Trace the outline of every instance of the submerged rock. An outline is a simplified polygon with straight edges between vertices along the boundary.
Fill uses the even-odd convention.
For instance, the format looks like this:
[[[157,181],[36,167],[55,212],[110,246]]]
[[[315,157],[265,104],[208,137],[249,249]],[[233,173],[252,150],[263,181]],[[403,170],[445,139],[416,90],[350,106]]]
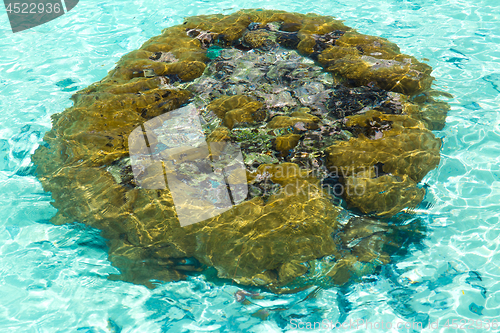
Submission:
[[[391,217],[420,203],[425,192],[418,182],[439,163],[440,142],[431,131],[443,127],[449,105],[433,97],[446,94],[430,90],[432,68],[400,52],[396,45],[383,38],[362,35],[331,17],[266,10],[244,10],[233,14],[190,17],[183,24],[165,29],[162,34],[149,40],[139,49],[124,56],[106,78],[73,95],[74,106],[53,117],[53,127],[33,156],[38,176],[46,191],[51,191],[58,214],[51,220],[56,224],[78,221],[100,229],[109,242],[109,259],[122,273],[110,277],[154,287],[153,281],[171,281],[215,267],[218,277],[232,279],[238,283],[266,287],[276,292],[293,292],[315,284],[325,286],[344,283],[375,272],[379,266],[390,262],[394,249],[420,239],[424,229],[419,221],[406,225],[378,219]],[[235,206],[217,215],[184,227],[179,224],[178,195],[193,213],[210,204],[204,191],[175,193],[166,187],[142,188],[143,180],[153,182],[154,167],[145,165],[132,169],[129,135],[146,124],[158,132],[157,140],[147,144],[155,151],[180,145],[191,136],[206,137],[205,150],[195,147],[187,161],[180,158],[175,167],[178,189],[190,181],[221,197],[227,187],[240,186],[236,197],[230,197]],[[200,115],[200,132],[175,134],[153,120],[185,105]],[[239,173],[236,163],[228,161],[240,151],[228,152],[232,146],[240,149],[244,171]],[[207,170],[227,168],[225,183],[207,174]],[[345,220],[346,209],[353,209],[358,216]],[[339,205],[339,197],[348,205]]]

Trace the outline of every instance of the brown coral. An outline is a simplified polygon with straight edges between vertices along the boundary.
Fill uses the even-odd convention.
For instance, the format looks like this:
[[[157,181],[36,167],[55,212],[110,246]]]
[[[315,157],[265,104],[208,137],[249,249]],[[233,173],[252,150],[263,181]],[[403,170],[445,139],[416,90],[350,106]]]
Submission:
[[[257,187],[268,180],[275,191],[267,196],[254,196],[220,215],[186,227],[180,227],[170,189],[152,190],[139,187],[131,175],[127,136],[147,121],[186,104],[194,96],[188,91],[172,84],[190,81],[203,75],[208,61],[206,48],[215,43],[222,47],[241,44],[241,40],[256,48],[268,47],[273,35],[281,45],[297,48],[301,53],[315,58],[340,81],[360,86],[371,84],[383,89],[407,94],[400,114],[388,114],[374,110],[351,116],[344,130],[354,129],[355,137],[328,147],[328,169],[341,168],[348,170],[343,180],[347,189],[362,184],[366,190],[361,196],[347,195],[348,201],[365,213],[392,215],[404,207],[413,206],[422,199],[422,190],[415,186],[439,161],[440,142],[429,130],[441,127],[447,107],[426,94],[431,82],[430,67],[400,53],[398,47],[384,39],[358,34],[331,17],[266,10],[243,10],[230,15],[206,15],[187,18],[183,24],[165,29],[160,36],[153,37],[137,50],[123,56],[112,71],[102,80],[73,95],[74,106],[52,117],[53,127],[33,156],[38,176],[45,190],[51,192],[58,212],[51,222],[58,224],[78,221],[101,230],[109,242],[109,259],[123,274],[110,277],[153,286],[152,279],[167,281],[181,279],[188,272],[198,272],[208,266],[214,267],[220,276],[242,283],[269,287],[278,292],[298,290],[314,282],[315,273],[326,267],[322,274],[338,284],[347,282],[349,278],[372,272],[377,265],[389,262],[390,256],[383,245],[400,243],[393,241],[400,229],[365,220],[352,220],[344,229],[338,221],[339,207],[333,205],[328,194],[322,189],[319,179],[292,163],[271,164],[261,163],[254,172],[248,172],[249,185]],[[224,125],[208,132],[208,142],[229,142],[237,129],[259,124],[274,137],[274,148],[281,153],[299,146],[301,132],[315,138],[336,129],[320,115],[298,108],[269,118],[263,102],[249,96],[235,94],[212,99],[207,109],[219,117]],[[250,24],[256,22],[260,28],[279,21],[279,29],[249,31]],[[374,175],[363,172],[381,166],[381,173]],[[144,170],[144,177],[150,177],[156,170]],[[218,153],[211,149],[211,156],[216,157]],[[351,245],[353,240],[359,240],[359,245]]]

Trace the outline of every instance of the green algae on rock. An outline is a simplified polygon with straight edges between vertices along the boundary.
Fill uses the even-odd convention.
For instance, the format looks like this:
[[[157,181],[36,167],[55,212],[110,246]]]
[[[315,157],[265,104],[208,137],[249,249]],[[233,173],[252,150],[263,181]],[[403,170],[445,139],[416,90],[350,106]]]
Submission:
[[[376,219],[394,216],[404,209],[418,205],[426,192],[417,183],[439,163],[440,142],[430,130],[442,129],[449,105],[433,97],[447,94],[431,90],[431,67],[403,54],[396,45],[383,38],[360,34],[332,17],[267,10],[242,10],[230,15],[205,15],[187,18],[183,24],[168,28],[122,58],[105,78],[73,95],[74,106],[52,117],[53,127],[33,156],[38,176],[45,190],[51,192],[58,212],[51,222],[58,224],[78,221],[99,229],[109,241],[109,259],[122,273],[110,277],[154,287],[154,280],[173,281],[213,266],[219,276],[244,284],[266,287],[276,292],[291,292],[313,285],[327,286],[346,282],[374,272],[379,266],[390,262],[394,247],[422,237],[424,229],[418,220],[408,225],[399,225]],[[219,215],[185,227],[179,225],[177,209],[170,189],[143,189],[133,173],[128,138],[135,129],[156,118],[188,104],[200,114],[207,143],[220,143],[222,148],[199,152],[199,159],[218,157],[228,144],[237,144],[241,150],[246,174],[227,178],[229,185],[246,176],[248,189],[247,199]],[[327,186],[331,181],[343,187],[342,196],[349,206],[366,215],[344,221],[345,209],[337,204]],[[198,165],[186,163],[180,165],[179,177],[197,174],[199,183],[209,182]]]

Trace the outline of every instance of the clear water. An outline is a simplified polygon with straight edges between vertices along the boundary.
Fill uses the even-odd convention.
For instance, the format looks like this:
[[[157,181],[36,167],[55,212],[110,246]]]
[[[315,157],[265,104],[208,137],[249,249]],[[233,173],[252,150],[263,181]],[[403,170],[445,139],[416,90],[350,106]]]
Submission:
[[[288,0],[260,1],[113,1],[82,0],[72,11],[56,20],[30,30],[12,34],[3,7],[0,12],[0,252],[0,332],[293,332],[291,319],[300,317],[301,322],[356,320],[375,322],[439,322],[439,328],[427,332],[476,332],[499,331],[493,327],[478,329],[478,324],[500,319],[500,94],[500,2],[496,0],[369,0],[292,2]],[[446,127],[435,134],[443,138],[442,161],[424,180],[429,186],[426,202],[431,203],[418,214],[428,222],[429,233],[421,247],[413,248],[410,255],[396,264],[386,266],[380,275],[344,289],[325,290],[285,311],[274,312],[264,321],[252,314],[261,309],[286,306],[304,298],[308,293],[266,297],[249,306],[236,302],[234,294],[239,288],[233,285],[216,286],[199,277],[164,285],[154,290],[142,286],[106,280],[106,275],[118,272],[108,262],[105,244],[95,231],[77,226],[53,226],[47,222],[56,211],[50,206],[50,198],[30,171],[30,156],[50,126],[50,115],[69,107],[72,92],[103,78],[118,59],[170,25],[181,23],[182,17],[217,12],[227,13],[252,7],[334,15],[361,32],[384,37],[398,44],[404,53],[428,59],[436,78],[436,88],[454,94]],[[476,322],[461,329],[451,329],[452,319]],[[400,332],[421,332],[417,329],[391,329]],[[360,332],[353,327],[339,330],[343,332]],[[444,327],[448,319],[451,327]]]

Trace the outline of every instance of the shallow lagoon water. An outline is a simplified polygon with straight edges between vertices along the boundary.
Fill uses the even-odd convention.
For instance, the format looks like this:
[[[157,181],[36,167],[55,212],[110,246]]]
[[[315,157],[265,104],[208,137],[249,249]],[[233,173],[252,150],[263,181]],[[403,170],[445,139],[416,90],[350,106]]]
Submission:
[[[500,209],[500,120],[498,112],[500,105],[500,5],[495,1],[368,1],[265,2],[215,2],[203,1],[178,3],[129,1],[110,3],[83,0],[69,13],[47,24],[16,34],[11,33],[6,14],[0,15],[0,203],[3,208],[0,220],[0,330],[7,332],[283,332],[294,331],[291,319],[296,318],[303,322],[335,321],[402,322],[440,323],[435,331],[454,332],[452,320],[471,321],[467,331],[484,332],[486,321],[500,321],[500,231],[498,213]],[[421,246],[410,248],[411,253],[394,264],[386,265],[381,272],[349,287],[325,290],[285,311],[274,312],[264,321],[252,315],[261,309],[288,306],[307,297],[307,291],[297,294],[276,296],[264,293],[265,299],[255,301],[258,305],[243,305],[235,300],[236,285],[214,285],[199,277],[163,285],[153,290],[128,283],[107,280],[106,276],[118,272],[108,261],[105,243],[94,230],[78,225],[54,226],[47,222],[55,212],[30,167],[30,156],[50,126],[50,116],[72,105],[69,98],[73,92],[103,78],[121,56],[133,50],[166,27],[182,22],[183,17],[217,12],[230,13],[238,9],[256,7],[333,15],[360,32],[387,38],[400,46],[402,52],[427,61],[434,68],[435,88],[454,94],[445,129],[434,133],[443,139],[441,164],[424,178],[428,190],[424,203],[416,213],[427,222],[428,233]],[[419,332],[418,328],[391,331]],[[340,330],[347,332],[360,331],[353,327]],[[499,331],[490,325],[489,331]]]

